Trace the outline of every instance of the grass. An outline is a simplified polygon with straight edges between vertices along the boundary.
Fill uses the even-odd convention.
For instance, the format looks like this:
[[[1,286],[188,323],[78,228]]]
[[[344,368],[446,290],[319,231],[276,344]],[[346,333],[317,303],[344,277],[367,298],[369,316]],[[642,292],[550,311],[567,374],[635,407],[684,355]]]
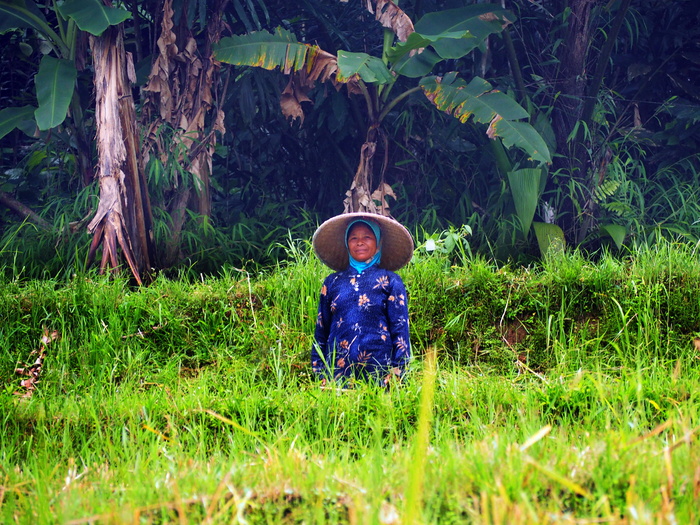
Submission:
[[[0,522],[7,523],[549,523],[695,523],[700,516],[700,386],[698,353],[691,342],[698,332],[700,266],[691,246],[660,245],[623,257],[606,256],[591,262],[576,254],[559,255],[531,268],[509,268],[476,258],[455,267],[444,256],[421,256],[401,273],[411,295],[412,337],[416,358],[404,385],[386,392],[368,384],[347,391],[323,390],[312,380],[307,362],[319,286],[326,271],[304,246],[296,246],[295,261],[255,276],[229,267],[216,278],[158,279],[149,288],[134,289],[124,281],[87,274],[64,281],[0,281],[0,458]],[[46,356],[36,390],[26,399],[14,369],[34,362],[44,330],[58,332],[60,339],[45,341]]]

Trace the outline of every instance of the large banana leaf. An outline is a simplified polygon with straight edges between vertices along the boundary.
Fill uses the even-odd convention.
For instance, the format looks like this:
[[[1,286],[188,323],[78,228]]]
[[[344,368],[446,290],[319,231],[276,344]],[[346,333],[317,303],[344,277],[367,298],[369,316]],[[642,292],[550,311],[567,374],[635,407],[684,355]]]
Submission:
[[[57,8],[61,15],[66,18],[72,18],[80,29],[96,36],[101,35],[108,26],[120,24],[132,16],[126,9],[105,6],[102,0],[67,0]]]
[[[363,53],[352,53],[347,51],[339,50],[337,55],[338,73],[336,80],[340,82],[345,82],[355,75],[358,75],[364,82],[384,84],[393,82],[394,78],[380,58]]]
[[[59,59],[47,55],[42,58],[35,80],[37,95],[39,106],[35,112],[35,116],[39,130],[48,130],[62,123],[65,119],[74,90],[77,72],[72,61]]]
[[[516,18],[512,14],[497,5],[489,4],[476,4],[455,9],[450,9],[427,14],[415,24],[415,31],[433,42],[432,47],[443,59],[454,59],[463,57],[477,47],[488,35],[499,32]]]
[[[0,3],[0,34],[10,29],[19,28],[30,28],[39,29],[47,24],[44,16],[33,1],[17,0],[2,0]]]
[[[393,71],[401,75],[411,78],[420,78],[430,73],[433,69],[435,65],[443,60],[440,56],[435,53],[426,47],[422,52],[411,55],[406,55],[399,59],[392,67]]]
[[[534,215],[536,210],[540,192],[540,182],[542,174],[542,170],[538,168],[526,168],[508,172],[508,178],[510,187],[517,214],[523,228],[523,232],[527,235],[530,229]]]
[[[23,107],[13,107],[0,110],[0,139],[1,139],[15,128],[22,122],[26,120],[33,120],[35,108],[31,106],[25,106]]]
[[[216,59],[226,63],[259,67],[270,70],[280,68],[286,75],[304,69],[312,83],[318,79],[322,81],[328,80],[336,72],[335,81],[345,83],[357,77],[368,83],[388,83],[395,80],[384,63],[379,58],[363,53],[356,53],[340,50],[337,57],[315,46],[298,42],[291,32],[278,27],[274,34],[264,31],[223,38],[213,49]]]
[[[417,23],[415,32],[411,33],[405,41],[398,44],[387,53],[387,57],[392,64],[395,71],[405,76],[416,78],[427,75],[438,62],[444,59],[452,59],[461,58],[475,49],[490,35],[501,31],[515,16],[497,6],[486,4],[478,4],[461,8],[432,13],[425,16]]]
[[[503,119],[495,118],[487,131],[490,138],[501,137],[505,146],[509,148],[514,146],[519,148],[526,152],[529,156],[528,158],[533,161],[547,164],[551,163],[551,155],[545,142],[533,126],[526,122],[512,121]]]
[[[436,77],[425,77],[420,83],[427,97],[437,108],[454,116],[462,122],[466,122],[473,117],[476,122],[489,124],[487,132],[490,138],[500,137],[507,147],[515,146],[525,151],[532,160],[547,163],[551,162],[551,157],[547,146],[543,139],[529,123],[517,120],[528,117],[527,113],[515,100],[501,92],[493,90],[491,85],[483,79],[477,77],[467,84],[452,73],[442,78]]]
[[[219,61],[236,65],[244,65],[264,68],[270,70],[279,68],[287,74],[298,71],[305,66],[310,69],[314,59],[321,51],[319,47],[298,42],[295,36],[291,32],[278,27],[274,34],[264,31],[222,38],[213,48],[215,58]]]

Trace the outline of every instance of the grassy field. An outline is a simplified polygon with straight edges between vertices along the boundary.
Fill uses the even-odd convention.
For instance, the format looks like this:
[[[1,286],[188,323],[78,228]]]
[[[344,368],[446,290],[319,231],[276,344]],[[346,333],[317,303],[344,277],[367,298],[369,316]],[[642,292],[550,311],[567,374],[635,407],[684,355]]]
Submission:
[[[442,255],[420,253],[401,274],[409,290],[415,360],[404,384],[387,392],[363,383],[350,390],[323,389],[311,378],[308,358],[318,291],[326,271],[303,244],[290,247],[293,262],[257,276],[229,267],[216,277],[160,279],[140,290],[121,280],[83,274],[67,282],[4,280],[0,286],[0,523],[349,523],[356,524],[470,523],[499,524],[561,523],[690,524],[700,521],[700,360],[694,342],[700,331],[700,262],[692,246],[664,244],[624,257],[605,256],[591,262],[576,254],[557,254],[530,268],[511,268],[475,258],[458,265]],[[15,371],[18,367],[39,372],[37,384]]]

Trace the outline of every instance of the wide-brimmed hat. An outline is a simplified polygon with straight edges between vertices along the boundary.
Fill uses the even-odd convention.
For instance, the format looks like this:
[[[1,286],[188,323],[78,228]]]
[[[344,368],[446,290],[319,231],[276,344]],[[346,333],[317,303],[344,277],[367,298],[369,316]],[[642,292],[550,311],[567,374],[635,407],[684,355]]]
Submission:
[[[345,270],[349,265],[349,258],[345,240],[346,231],[349,224],[359,219],[373,222],[380,227],[380,244],[382,252],[379,266],[390,271],[396,271],[408,263],[412,257],[414,249],[413,240],[408,230],[397,221],[389,217],[371,213],[353,212],[355,213],[346,213],[330,218],[320,225],[314,234],[312,243],[314,250],[321,261],[335,271]]]

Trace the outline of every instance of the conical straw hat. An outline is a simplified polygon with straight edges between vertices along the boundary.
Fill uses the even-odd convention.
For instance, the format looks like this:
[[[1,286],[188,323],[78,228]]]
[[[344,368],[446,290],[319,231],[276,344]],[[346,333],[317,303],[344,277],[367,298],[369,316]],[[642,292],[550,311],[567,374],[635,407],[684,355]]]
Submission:
[[[408,230],[393,218],[371,213],[353,212],[355,213],[345,213],[331,218],[321,224],[314,234],[312,243],[314,250],[322,262],[335,271],[345,270],[349,265],[349,258],[345,242],[346,231],[349,224],[355,220],[362,219],[376,223],[380,229],[380,245],[382,253],[379,266],[390,271],[396,271],[408,263],[412,257],[414,249],[413,240]]]

